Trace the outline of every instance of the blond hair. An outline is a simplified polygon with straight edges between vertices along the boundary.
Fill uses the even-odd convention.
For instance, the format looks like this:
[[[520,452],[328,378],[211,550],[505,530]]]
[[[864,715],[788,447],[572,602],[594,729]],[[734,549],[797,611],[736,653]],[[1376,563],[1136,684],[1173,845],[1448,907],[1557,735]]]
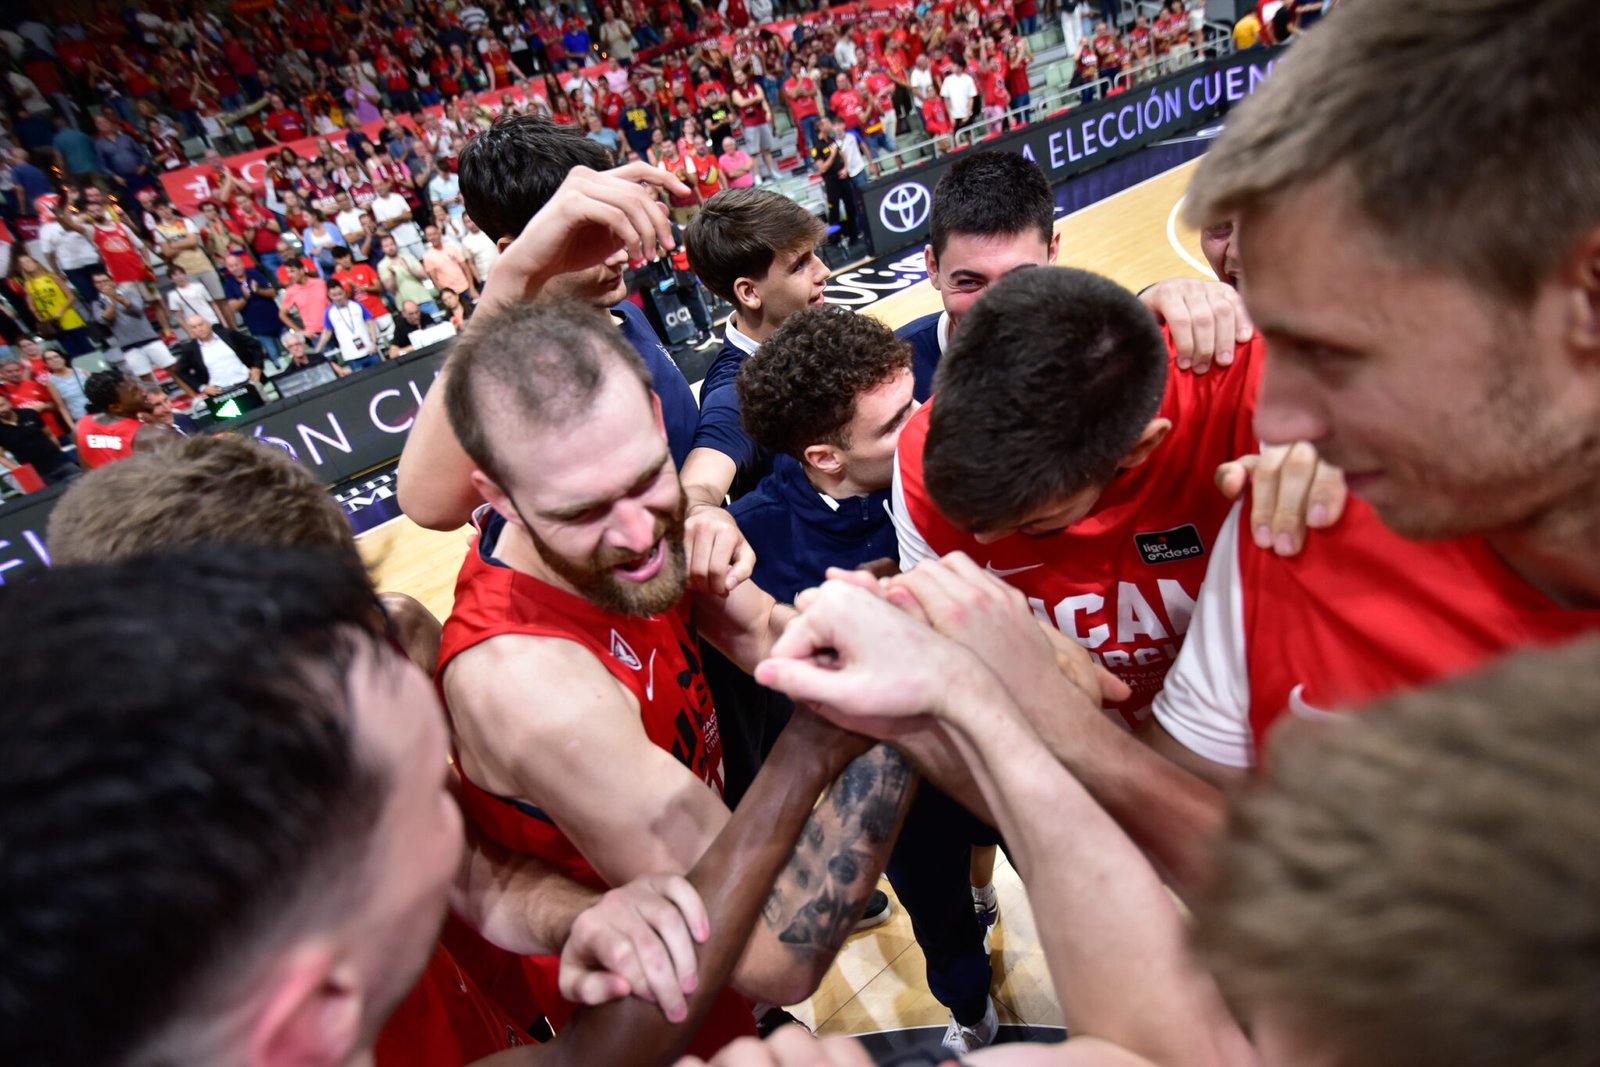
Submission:
[[[220,543],[339,546],[357,554],[352,530],[341,509],[317,478],[283,451],[235,434],[183,438],[171,447],[104,466],[76,480],[51,512],[45,540],[56,564],[107,562],[181,548]]]
[[[1237,799],[1217,854],[1216,877],[1196,906],[1195,944],[1227,992],[1245,1008],[1268,1008],[1316,1047],[1339,1051],[1339,1062],[1370,1067],[1571,1067],[1593,1063],[1600,1044],[1600,679],[1600,642],[1592,639],[1559,651],[1527,653],[1472,677],[1390,699],[1360,716],[1332,724],[1287,723],[1267,755],[1264,784]]]
[[[1600,222],[1600,22],[1588,0],[1350,0],[1299,40],[1256,94],[1234,111],[1223,134],[1204,158],[1187,196],[1186,219],[1200,227],[1236,217],[1326,175],[1343,179],[1342,193],[1404,263],[1463,278],[1504,298],[1523,304]]]

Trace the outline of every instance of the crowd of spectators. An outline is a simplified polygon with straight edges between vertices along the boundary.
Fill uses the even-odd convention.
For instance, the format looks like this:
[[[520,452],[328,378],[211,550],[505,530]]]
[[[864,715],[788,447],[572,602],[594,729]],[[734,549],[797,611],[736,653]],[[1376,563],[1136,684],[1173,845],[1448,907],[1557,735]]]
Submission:
[[[1058,0],[965,0],[832,12],[828,0],[659,0],[574,0],[556,5],[398,0],[239,5],[226,12],[198,3],[134,0],[14,19],[0,30],[5,126],[0,132],[0,210],[12,240],[0,245],[0,343],[32,338],[70,359],[103,349],[134,380],[170,391],[176,403],[326,364],[339,377],[410,349],[412,337],[442,323],[461,328],[499,251],[466,215],[455,170],[460,148],[505,112],[534,113],[583,129],[619,163],[640,159],[675,172],[692,192],[667,204],[683,225],[718,191],[769,182],[787,171],[819,175],[837,242],[859,239],[860,192],[884,156],[913,139],[947,148],[965,126],[1027,122],[1031,100],[1029,34],[1060,11]],[[1152,28],[1141,17],[1121,39],[1102,24],[1086,39],[1078,73],[1089,81],[1184,43],[1190,24],[1184,0],[1173,0]],[[162,173],[199,166],[210,195],[191,205],[169,200]],[[266,150],[257,185],[224,158],[252,148]],[[698,293],[680,293],[703,343],[710,328]],[[12,408],[60,418],[65,404],[12,397]],[[31,376],[47,394],[57,383],[35,358]],[[71,427],[46,421],[44,429],[65,440]],[[1079,3],[1065,23],[1093,14]],[[68,364],[72,393],[84,376]]]

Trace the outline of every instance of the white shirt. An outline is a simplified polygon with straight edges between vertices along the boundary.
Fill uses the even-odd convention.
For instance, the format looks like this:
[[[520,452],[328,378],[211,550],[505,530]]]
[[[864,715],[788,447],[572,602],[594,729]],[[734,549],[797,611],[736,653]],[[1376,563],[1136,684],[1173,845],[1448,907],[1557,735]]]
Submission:
[[[847,131],[839,139],[840,149],[846,164],[847,176],[854,177],[866,170],[867,162],[859,142],[854,134]]]
[[[249,381],[249,370],[238,358],[233,348],[214,333],[211,339],[200,343],[199,350],[209,375],[208,384],[224,389]]]
[[[773,7],[772,0],[747,0],[747,9],[753,25],[760,26],[773,20]]]
[[[933,95],[933,78],[931,69],[912,68],[909,78],[909,84],[914,98],[919,101]]]
[[[941,94],[948,104],[952,121],[963,121],[972,115],[972,102],[977,94],[976,85],[970,75],[958,69],[946,77],[941,88]]]
[[[391,192],[388,196],[376,198],[370,206],[374,218],[381,224],[394,218],[403,218],[407,220],[400,225],[389,231],[401,248],[421,243],[421,234],[414,222],[410,221],[411,209],[403,197],[398,192]]]
[[[44,224],[40,227],[38,239],[39,246],[44,253],[54,257],[57,264],[63,271],[97,265],[101,260],[95,244],[80,233],[68,229],[56,220]]]
[[[463,249],[471,258],[480,279],[487,279],[490,271],[500,254],[495,242],[481,231],[467,231],[460,243]]]
[[[189,315],[198,315],[215,326],[220,322],[212,305],[209,291],[200,282],[192,280],[182,287],[176,287],[168,294],[167,305],[180,329]]]
[[[842,37],[836,42],[833,52],[834,58],[842,73],[848,74],[857,62],[857,50],[853,41],[848,37]]]
[[[338,212],[335,222],[337,227],[343,235],[349,238],[359,237],[362,231],[360,220],[364,213],[362,209],[354,207],[350,210]]]
[[[372,316],[359,302],[348,300],[342,308],[330,302],[325,315],[325,327],[331,328],[338,343],[342,359],[347,362],[363,358],[375,353],[366,323]]]

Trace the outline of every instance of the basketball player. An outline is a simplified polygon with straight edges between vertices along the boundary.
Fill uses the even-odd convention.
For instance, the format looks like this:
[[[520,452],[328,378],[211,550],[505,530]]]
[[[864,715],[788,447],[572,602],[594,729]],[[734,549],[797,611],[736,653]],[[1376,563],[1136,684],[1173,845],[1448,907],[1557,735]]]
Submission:
[[[1595,388],[1592,257],[1600,227],[1600,184],[1578,181],[1539,220],[1542,230],[1492,228],[1480,237],[1446,224],[1451,207],[1481,200],[1480,188],[1521,199],[1498,183],[1495,157],[1472,160],[1440,187],[1433,230],[1408,219],[1395,236],[1377,198],[1401,141],[1346,139],[1347,153],[1335,158],[1299,136],[1265,179],[1241,169],[1280,128],[1269,107],[1242,110],[1222,161],[1196,176],[1208,216],[1239,215],[1238,261],[1261,265],[1245,272],[1253,305],[1267,310],[1274,355],[1263,383],[1261,426],[1269,435],[1310,429],[1320,447],[1355,463],[1358,498],[1343,522],[1302,562],[1258,560],[1232,549],[1241,536],[1236,516],[1224,527],[1196,616],[1193,640],[1157,707],[1162,750],[1216,781],[1231,780],[1260,763],[1263,746],[1285,712],[1308,718],[1453,674],[1514,648],[1566,638],[1600,624],[1600,578],[1579,546],[1580,531],[1600,530],[1593,490],[1600,466],[1593,430],[1600,417]],[[1368,28],[1334,19],[1304,62],[1325,71],[1355,60],[1358,77],[1320,119],[1330,130],[1352,130],[1367,120],[1358,108],[1380,90],[1373,55],[1404,57],[1407,72],[1427,67],[1402,36],[1410,22],[1393,14]],[[1492,97],[1488,87],[1477,101],[1450,101],[1465,122],[1512,122],[1527,146],[1496,145],[1521,166],[1591,148],[1584,110],[1569,103],[1548,114],[1533,99]],[[1286,212],[1313,188],[1335,190],[1336,216],[1350,219],[1330,263],[1347,272],[1358,255],[1383,285],[1307,296],[1325,262],[1285,258],[1284,234],[1301,223]],[[1500,26],[1511,35],[1537,32],[1507,5],[1488,5],[1466,26]],[[1549,76],[1581,81],[1587,64],[1577,46],[1554,54]],[[1448,411],[1425,408],[1417,391],[1423,376],[1450,390]],[[1443,139],[1421,116],[1405,128],[1412,137]],[[1368,390],[1384,390],[1386,409],[1362,410]],[[1414,339],[1422,313],[1434,321],[1425,343]],[[1438,337],[1439,329],[1461,329],[1474,345]],[[1516,373],[1503,370],[1507,348],[1519,353]],[[1470,433],[1461,432],[1460,411],[1474,411]],[[1361,333],[1356,315],[1378,314]],[[1450,62],[1472,66],[1464,47]],[[1331,348],[1310,342],[1346,334]],[[1540,14],[1558,18],[1559,3]]]
[[[758,456],[748,436],[741,431],[733,381],[740,365],[795,306],[798,300],[764,301],[753,283],[759,271],[766,285],[796,283],[794,297],[807,296],[806,304],[821,304],[828,270],[814,254],[815,238],[807,248],[799,224],[783,225],[795,209],[778,207],[779,194],[752,190],[722,194],[726,207],[703,226],[698,218],[685,232],[691,263],[704,283],[739,309],[701,388],[701,417],[693,452],[682,470],[692,515],[709,522],[721,516],[724,498],[732,491],[737,495],[765,472],[771,460]],[[912,342],[918,401],[927,399],[944,337],[964,309],[980,293],[986,281],[1026,263],[1054,263],[1058,240],[1052,233],[1053,197],[1041,171],[1020,156],[986,151],[956,166],[976,169],[958,190],[946,190],[943,214],[936,194],[933,213],[936,242],[941,234],[941,217],[963,235],[954,250],[959,263],[942,285],[932,245],[928,250],[930,281],[940,292],[949,311],[913,322],[898,333]],[[1142,296],[1161,320],[1168,322],[1180,354],[1198,353],[1198,370],[1212,359],[1231,361],[1233,330],[1218,331],[1213,324],[1231,327],[1238,297],[1221,286],[1189,280],[1176,280],[1151,286]],[[713,570],[706,576],[710,585],[736,584],[748,572],[741,569],[725,576]],[[788,269],[788,277],[769,268],[775,263]],[[747,473],[744,486],[734,484],[741,470]]]
[[[421,978],[378,1035],[377,1056],[379,1067],[425,1061],[432,1067],[464,1063],[529,1039],[523,1028],[541,1011],[535,1003],[525,1014],[510,1015],[501,1003],[527,1004],[525,984],[519,989],[515,959],[476,936],[466,923],[516,951],[544,951],[568,941],[569,960],[640,959],[661,951],[666,938],[683,936],[662,922],[654,928],[629,919],[637,915],[663,915],[652,883],[640,880],[603,899],[537,860],[511,856],[491,843],[475,838],[450,893],[454,909],[467,923],[453,919]],[[282,452],[236,434],[186,438],[157,454],[141,453],[84,479],[52,511],[46,538],[55,566],[90,565],[232,543],[325,547],[361,564],[348,521],[316,477]],[[436,668],[441,626],[426,608],[402,593],[380,594],[386,624],[412,661],[426,672]],[[630,985],[676,1014],[683,1002],[678,974],[648,976],[634,966]]]
[[[543,857],[597,889],[652,871],[687,871],[725,822],[719,725],[699,664],[697,630],[748,671],[793,613],[747,582],[731,592],[686,595],[682,492],[643,367],[604,318],[580,307],[525,302],[502,311],[486,327],[481,316],[457,344],[444,397],[453,429],[475,465],[471,482],[488,503],[462,569],[441,652],[440,681],[450,713],[468,817],[506,848]],[[872,894],[914,777],[900,754],[880,747],[858,760],[822,801],[803,848],[779,882],[734,979],[740,989],[771,1003],[792,1003],[809,995]],[[710,1050],[755,1027],[748,1003],[732,993],[721,998],[696,1041]],[[547,958],[546,1014],[560,1026],[552,958]]]
[[[9,701],[0,719],[0,834],[8,859],[0,878],[7,902],[0,933],[13,952],[0,1026],[10,1063],[352,1064],[372,1061],[379,1029],[422,972],[435,945],[461,848],[462,823],[447,786],[445,730],[429,680],[384,641],[366,572],[349,551],[209,546],[122,563],[57,567],[21,592],[6,590],[0,628],[7,642],[36,650],[7,674]],[[704,985],[690,995],[687,1020],[669,1024],[654,1006],[630,998],[584,1013],[551,1044],[493,1058],[493,1063],[668,1063],[738,957],[765,893],[807,822],[816,792],[867,743],[807,716],[797,719],[748,799],[691,874],[723,930],[701,949]],[[390,1061],[436,1066],[438,1047],[418,1041]],[[99,670],[80,669],[89,649]]]
[[[991,284],[1022,265],[1055,265],[1061,237],[1054,233],[1054,196],[1039,166],[1020,155],[993,149],[966,154],[942,176],[934,191],[930,213],[930,241],[924,251],[930,283],[940,294],[944,309],[911,321],[896,332],[912,345],[918,399],[925,401],[932,392],[934,373],[962,316]],[[1213,362],[1223,367],[1234,361],[1235,347],[1248,341],[1253,333],[1241,301],[1228,287],[1195,279],[1175,279],[1154,284],[1139,294],[1141,300],[1168,329],[1177,368],[1203,374]]]
[[[1042,941],[1074,1040],[1055,1046],[1007,1045],[973,1056],[971,1063],[1095,1067],[1300,1067],[1307,1064],[1479,1063],[1491,1067],[1580,1064],[1600,1037],[1591,1004],[1600,969],[1585,932],[1597,925],[1593,761],[1600,756],[1600,673],[1595,642],[1513,660],[1487,674],[1396,698],[1343,725],[1285,730],[1263,784],[1236,797],[1215,858],[1216,877],[1196,902],[1193,936],[1203,967],[1188,953],[1189,930],[1150,862],[1038,737],[1048,723],[1012,699],[1034,684],[1056,689],[1055,708],[1074,703],[1092,714],[1091,695],[1066,682],[1021,596],[962,557],[924,568],[985,595],[963,601],[962,645],[944,642],[871,592],[840,581],[826,584],[758,669],[758,678],[834,716],[891,737],[902,722],[924,731],[930,709],[977,776],[1029,886]],[[792,1028],[763,1046],[737,1045],[716,1061],[722,1067],[825,1063],[851,1067],[870,1062],[848,1038],[821,1043]]]
[[[770,469],[771,455],[762,455],[740,424],[740,410],[735,385],[740,366],[790,315],[802,308],[822,305],[829,268],[815,252],[826,232],[818,218],[781,193],[755,188],[725,191],[711,198],[684,232],[689,264],[704,285],[735,308],[725,327],[723,344],[700,387],[701,413],[692,450],[681,472],[691,508],[703,502],[720,511],[731,487],[746,491]],[[743,471],[743,486],[733,485]]]
[[[787,603],[823,581],[829,568],[851,569],[898,555],[895,533],[888,511],[896,442],[916,407],[910,349],[876,318],[830,307],[797,310],[744,361],[738,375],[738,398],[744,423],[757,445],[775,455],[772,472],[729,509],[756,553],[754,582]],[[997,833],[926,781],[919,788],[885,871],[911,919],[914,936],[925,957],[928,991],[952,1013],[941,1044],[955,1054],[966,1054],[991,1043],[998,1029],[985,931],[969,894],[969,846],[994,844]],[[774,733],[784,714],[777,707],[764,727]]]
[[[506,117],[462,149],[459,171],[465,205],[479,227],[505,252],[519,235],[530,238],[498,284],[492,279],[482,290],[477,315],[523,299],[570,300],[610,309],[613,319],[650,368],[654,390],[660,397],[675,464],[686,460],[699,416],[694,394],[641,312],[627,301],[623,272],[630,259],[649,259],[674,243],[664,215],[658,221],[653,196],[639,197],[639,184],[679,190],[685,187],[665,171],[641,164],[610,170],[606,150],[583,135],[530,115]],[[425,400],[405,445],[398,471],[400,503],[410,518],[427,528],[459,529],[482,501],[471,488],[471,462],[454,439],[440,400]],[[449,378],[448,360],[436,384]]]
[[[94,469],[141,452],[161,448],[178,439],[180,435],[170,428],[142,421],[140,415],[151,410],[144,388],[138,380],[114,369],[92,373],[84,382],[85,399],[94,410],[79,419],[73,432],[80,460],[85,468]]]

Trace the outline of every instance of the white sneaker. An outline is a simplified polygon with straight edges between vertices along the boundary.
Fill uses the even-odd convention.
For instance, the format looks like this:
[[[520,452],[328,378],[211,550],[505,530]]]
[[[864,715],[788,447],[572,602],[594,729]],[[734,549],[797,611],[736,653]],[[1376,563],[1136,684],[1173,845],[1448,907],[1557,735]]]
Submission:
[[[942,1047],[958,1056],[966,1055],[989,1046],[997,1036],[998,1022],[994,1000],[990,996],[983,1019],[974,1027],[960,1025],[952,1014],[942,1041]]]

